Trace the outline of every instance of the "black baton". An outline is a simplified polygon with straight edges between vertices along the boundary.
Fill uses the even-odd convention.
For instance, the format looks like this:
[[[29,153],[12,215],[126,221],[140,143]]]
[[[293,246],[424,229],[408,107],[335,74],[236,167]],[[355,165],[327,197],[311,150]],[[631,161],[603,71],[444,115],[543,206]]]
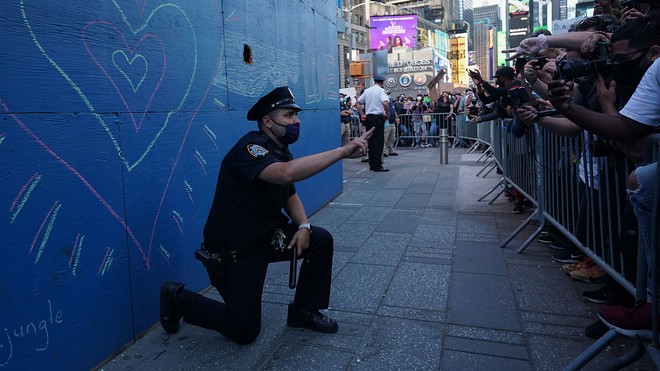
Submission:
[[[292,257],[290,261],[289,283],[289,287],[292,289],[296,289],[297,273],[297,246],[295,245],[293,246],[292,247]]]

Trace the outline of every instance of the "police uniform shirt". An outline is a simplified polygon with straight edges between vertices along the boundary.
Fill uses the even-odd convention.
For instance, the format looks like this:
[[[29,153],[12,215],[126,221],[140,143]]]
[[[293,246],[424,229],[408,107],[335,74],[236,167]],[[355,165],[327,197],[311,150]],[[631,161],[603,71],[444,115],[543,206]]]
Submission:
[[[269,242],[271,231],[279,224],[286,223],[289,219],[280,212],[289,197],[296,193],[294,185],[279,185],[266,182],[257,178],[261,171],[273,163],[290,161],[293,157],[286,147],[282,149],[262,131],[253,131],[242,137],[223,159],[220,170],[213,203],[204,230],[204,238],[207,248],[216,251],[222,248],[228,251],[253,247]]]
[[[341,122],[345,123],[349,123],[353,120],[352,119],[351,115],[346,116],[340,115],[341,117]],[[340,106],[340,111],[350,110],[351,108],[347,105],[345,103],[341,103]]]
[[[384,89],[378,85],[375,85],[365,90],[358,100],[362,104],[364,105],[364,113],[367,115],[373,114],[374,115],[385,115],[385,110],[382,102],[389,102],[389,98]]]

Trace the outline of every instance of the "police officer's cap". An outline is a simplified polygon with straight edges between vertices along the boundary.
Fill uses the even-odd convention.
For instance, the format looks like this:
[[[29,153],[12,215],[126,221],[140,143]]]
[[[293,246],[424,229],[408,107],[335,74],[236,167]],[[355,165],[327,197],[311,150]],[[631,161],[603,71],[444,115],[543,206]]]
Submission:
[[[384,78],[382,76],[378,75],[374,75],[373,78],[374,81],[377,82],[384,82]]]
[[[259,99],[250,109],[247,114],[247,119],[253,121],[257,121],[270,112],[279,108],[290,108],[300,112],[301,108],[295,102],[295,98],[290,90],[287,86],[282,87],[278,87]]]

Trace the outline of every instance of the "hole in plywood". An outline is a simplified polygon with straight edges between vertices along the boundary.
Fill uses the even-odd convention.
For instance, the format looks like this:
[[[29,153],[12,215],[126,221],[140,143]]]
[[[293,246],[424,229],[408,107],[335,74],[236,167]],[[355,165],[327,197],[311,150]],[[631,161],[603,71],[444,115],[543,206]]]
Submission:
[[[243,46],[243,54],[244,62],[247,64],[253,64],[252,51],[249,45],[245,44]]]

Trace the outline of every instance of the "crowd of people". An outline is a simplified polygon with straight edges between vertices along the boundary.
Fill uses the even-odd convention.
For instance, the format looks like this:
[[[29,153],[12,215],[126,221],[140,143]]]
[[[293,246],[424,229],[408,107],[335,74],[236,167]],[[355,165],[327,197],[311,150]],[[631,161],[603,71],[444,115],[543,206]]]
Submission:
[[[393,97],[390,91],[383,89],[387,95],[390,106],[390,115],[385,125],[385,157],[392,154],[396,155],[395,146],[418,148],[438,147],[439,129],[449,129],[448,135],[454,137],[456,133],[456,114],[461,113],[477,112],[477,105],[482,106],[474,92],[474,88],[468,88],[463,90],[447,91],[439,92],[439,99],[432,100],[427,92],[417,94],[415,97],[403,94]],[[341,140],[343,144],[348,142],[351,137],[359,136],[364,130],[364,123],[361,119],[357,105],[350,96],[340,94]]]
[[[660,1],[654,0],[642,3],[633,1],[620,9],[615,1],[596,5],[595,16],[581,20],[570,33],[555,35],[546,32],[537,34],[522,41],[518,47],[507,51],[514,53],[510,58],[521,62],[517,71],[509,67],[501,68],[496,76],[497,89],[484,81],[478,73],[470,74],[478,88],[483,89],[486,98],[496,103],[493,113],[481,113],[471,118],[474,123],[497,117],[509,117],[514,121],[510,131],[514,137],[521,136],[530,125],[537,125],[559,136],[584,138],[582,156],[590,158],[607,157],[607,161],[578,161],[582,191],[592,194],[594,199],[602,201],[600,210],[590,210],[623,223],[633,221],[633,227],[618,225],[609,244],[615,255],[631,261],[624,276],[639,286],[651,288],[650,280],[636,280],[634,255],[643,253],[649,274],[657,269],[651,259],[651,236],[652,204],[656,185],[655,170],[658,164],[642,157],[650,133],[660,132],[660,108],[657,104],[660,84],[660,26],[656,18],[660,15]],[[565,263],[561,268],[573,278],[591,282],[605,282],[605,286],[597,290],[584,292],[584,299],[599,304],[598,321],[586,328],[586,336],[597,338],[612,328],[623,334],[650,336],[653,310],[650,303],[652,291],[648,292],[646,300],[635,298],[624,290],[613,280],[608,280],[604,270],[567,241],[556,241],[562,237],[556,231],[550,230],[539,238],[539,242],[552,243],[556,249],[566,249],[553,256],[554,261]],[[578,220],[570,232],[590,251],[599,243],[598,238],[587,238],[585,228],[604,228],[596,223],[585,226],[587,206],[578,205]],[[627,198],[616,200],[608,190],[615,188],[618,184],[627,189]],[[613,206],[619,201],[627,204],[632,213],[623,215],[627,209]],[[618,169],[633,168],[632,172],[606,171],[605,166]],[[603,255],[604,264],[614,263]],[[634,238],[630,238],[630,228],[635,228]]]
[[[590,161],[575,160],[579,170],[581,193],[587,193],[604,202],[600,209],[590,210],[622,221],[609,244],[628,261],[626,279],[635,281],[635,255],[645,254],[649,272],[656,270],[650,259],[650,237],[653,194],[657,180],[655,176],[656,163],[645,163],[642,156],[648,136],[660,130],[660,108],[657,103],[660,89],[660,24],[656,20],[660,13],[660,0],[627,2],[624,6],[615,0],[595,4],[594,16],[586,18],[574,25],[569,33],[556,35],[544,30],[532,34],[517,47],[506,51],[512,54],[508,60],[516,60],[516,67],[500,67],[496,73],[493,82],[486,81],[478,71],[468,71],[474,85],[463,91],[442,91],[434,101],[426,94],[392,97],[386,92],[389,105],[387,125],[398,125],[399,145],[415,148],[437,146],[438,128],[447,128],[455,135],[454,113],[465,113],[472,125],[504,117],[510,119],[509,133],[514,139],[524,136],[534,124],[559,136],[582,138],[586,146],[581,154]],[[584,299],[599,304],[598,321],[586,328],[587,337],[598,338],[612,327],[623,333],[650,334],[652,309],[649,295],[647,300],[637,300],[613,280],[609,279],[605,271],[551,226],[537,239],[559,251],[552,256],[572,278],[590,282],[605,282],[604,287],[584,293]],[[585,226],[588,205],[577,205],[578,219],[570,232],[588,249],[603,242],[588,236],[585,229],[601,229],[599,225]],[[534,206],[513,188],[508,193],[514,204],[514,213],[519,213]],[[351,115],[352,131],[360,122],[360,116],[350,109],[350,100],[342,99],[342,117]],[[605,199],[612,196],[602,190],[607,186],[628,188],[623,200]],[[385,140],[384,156],[395,153]],[[616,202],[627,204],[627,208],[616,208],[607,205]],[[604,171],[603,166],[615,167],[618,171]],[[599,158],[609,156],[607,164]],[[629,174],[620,169],[634,169]],[[602,234],[591,231],[591,236]]]
[[[451,114],[465,112],[473,124],[497,118],[510,118],[512,137],[524,136],[526,126],[537,125],[560,136],[585,136],[591,144],[594,136],[609,142],[622,153],[635,169],[621,179],[606,179],[597,165],[584,168],[580,175],[584,190],[600,195],[606,182],[622,182],[627,188],[627,199],[636,219],[638,242],[625,239],[622,226],[615,232],[620,250],[632,250],[645,257],[648,273],[658,270],[651,258],[651,230],[657,163],[647,161],[642,155],[650,134],[660,131],[660,60],[660,0],[650,0],[646,3],[633,3],[616,12],[616,4],[597,5],[597,11],[604,13],[584,20],[570,33],[558,35],[542,33],[523,40],[510,59],[523,59],[518,69],[502,66],[495,75],[494,87],[476,71],[470,72],[475,87],[462,92],[441,92],[435,102],[426,94],[393,98],[383,87],[383,77],[374,76],[375,85],[361,92],[354,105],[347,96],[341,99],[342,147],[295,159],[287,148],[300,136],[299,106],[288,87],[279,87],[259,99],[247,113],[247,120],[256,123],[255,130],[240,138],[222,161],[214,198],[204,230],[204,242],[196,254],[207,270],[210,281],[225,300],[220,302],[186,289],[182,282],[165,281],[160,289],[160,321],[167,333],[177,333],[182,319],[190,324],[214,330],[240,344],[252,343],[261,331],[261,298],[269,262],[291,260],[294,274],[298,257],[302,260],[295,296],[287,311],[287,325],[325,333],[338,332],[338,323],[319,310],[328,308],[333,258],[333,239],[327,230],[310,224],[294,183],[311,177],[343,159],[367,156],[371,171],[384,173],[383,157],[396,155],[393,142],[398,125],[400,137],[409,137],[412,148],[433,146],[438,128],[452,128]],[[652,323],[651,291],[644,299],[614,295],[610,286],[583,294],[586,300],[603,304],[598,311],[599,320],[587,329],[587,336],[598,337],[611,328],[625,334],[649,335]],[[584,277],[591,282],[606,275],[592,260],[577,258],[561,267],[574,278]],[[595,241],[585,237],[578,221],[571,232],[588,250]],[[556,242],[557,231],[547,230],[540,242]],[[349,141],[356,122],[364,125],[365,130]],[[602,213],[617,213],[620,209],[607,207]],[[571,257],[580,251],[565,250]],[[638,280],[636,285],[647,286]]]

